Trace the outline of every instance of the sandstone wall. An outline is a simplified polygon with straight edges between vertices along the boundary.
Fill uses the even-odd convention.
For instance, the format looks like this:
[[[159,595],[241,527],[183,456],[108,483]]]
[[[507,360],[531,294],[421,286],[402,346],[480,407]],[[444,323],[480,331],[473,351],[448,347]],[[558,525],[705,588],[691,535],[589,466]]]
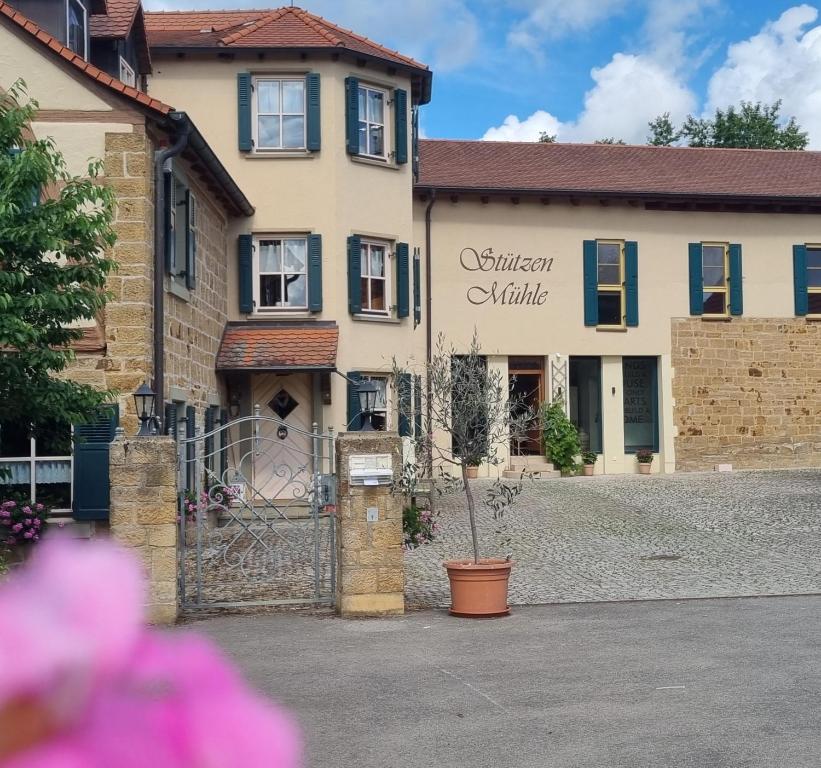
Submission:
[[[772,319],[734,318],[730,321],[714,322],[695,318],[672,320],[672,348],[674,419],[679,433],[675,439],[677,470],[711,469],[716,463],[732,463],[735,468],[765,468],[821,466],[821,324],[800,319]]]

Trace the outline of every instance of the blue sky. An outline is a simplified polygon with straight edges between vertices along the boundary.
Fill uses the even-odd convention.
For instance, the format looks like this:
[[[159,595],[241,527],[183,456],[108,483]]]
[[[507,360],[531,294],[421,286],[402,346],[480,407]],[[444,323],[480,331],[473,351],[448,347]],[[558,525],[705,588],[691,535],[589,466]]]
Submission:
[[[821,146],[821,4],[765,0],[301,0],[302,7],[428,63],[434,71],[433,100],[423,111],[422,128],[428,137],[534,140],[544,129],[564,141],[589,141],[611,135],[632,142],[644,142],[647,120],[667,110],[678,120],[691,113],[699,115],[741,100],[783,101],[783,114],[795,115],[816,148]],[[230,0],[149,0],[147,8],[240,7],[247,4]]]

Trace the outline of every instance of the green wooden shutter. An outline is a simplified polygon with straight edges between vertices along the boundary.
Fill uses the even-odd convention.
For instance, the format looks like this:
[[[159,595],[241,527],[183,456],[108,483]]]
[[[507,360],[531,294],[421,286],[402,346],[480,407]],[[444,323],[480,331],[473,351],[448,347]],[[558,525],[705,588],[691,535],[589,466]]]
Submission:
[[[319,151],[321,147],[321,121],[320,98],[320,75],[316,73],[309,73],[305,79],[306,103],[306,148],[310,151]]]
[[[347,238],[348,277],[349,313],[356,314],[362,312],[361,279],[361,237],[354,235]]]
[[[218,407],[211,405],[206,408],[204,415],[204,430],[205,434],[204,441],[204,462],[207,470],[206,481],[206,486],[211,487],[213,478],[212,475],[214,468],[215,440],[214,435],[209,435],[215,428],[215,424]]]
[[[418,180],[419,170],[419,121],[418,117],[419,113],[418,107],[412,107],[412,145],[411,149],[412,155],[412,169],[414,180]]]
[[[418,441],[422,436],[422,379],[421,375],[414,375],[414,433]]]
[[[174,403],[166,403],[164,411],[164,434],[172,436],[176,441],[177,437],[177,405]]]
[[[165,269],[168,274],[174,274],[176,267],[175,260],[175,237],[174,228],[172,224],[172,214],[175,210],[176,204],[176,186],[173,174],[166,170],[163,174],[164,191],[165,195],[164,228],[165,240],[164,245]]]
[[[351,371],[346,374],[347,378],[347,418],[346,431],[359,431],[361,428],[361,411],[359,397],[358,386],[362,379],[362,374],[358,371]]]
[[[804,244],[795,244],[793,248],[794,289],[795,316],[806,316],[809,310],[808,293],[806,247]]]
[[[413,292],[414,314],[414,328],[418,326],[421,322],[422,315],[421,300],[421,259],[419,249],[415,247],[413,259]]]
[[[345,80],[346,104],[345,118],[346,138],[346,150],[349,155],[359,155],[359,82],[358,78],[348,76]]]
[[[240,151],[247,152],[253,150],[252,127],[252,109],[253,89],[251,73],[240,72],[237,77],[238,111],[238,147]]]
[[[412,377],[410,373],[399,373],[397,377],[398,411],[398,432],[400,436],[412,436]]]
[[[409,247],[407,243],[396,243],[397,279],[397,317],[404,318],[409,316],[410,310],[409,267]]]
[[[73,458],[73,492],[72,509],[74,518],[81,521],[103,521],[108,519],[110,510],[109,449],[109,444],[113,440],[118,421],[119,410],[117,404],[102,410],[87,422],[74,426]]]
[[[598,326],[598,294],[597,271],[597,246],[595,240],[584,240],[583,245],[583,272],[584,294],[584,326]]]
[[[196,259],[197,241],[195,228],[196,216],[196,200],[189,190],[186,190],[186,203],[185,207],[186,215],[186,260],[185,277],[186,287],[190,290],[195,289],[196,279]]]
[[[219,467],[220,479],[222,483],[225,483],[227,477],[228,461],[228,453],[227,449],[228,439],[228,429],[220,430],[219,439],[219,448],[220,452]],[[219,422],[221,426],[228,424],[228,413],[227,409],[221,409],[219,413]]]
[[[238,265],[239,307],[240,312],[245,313],[249,313],[253,312],[252,261],[253,240],[251,235],[245,234],[238,236]]]
[[[703,314],[703,280],[702,247],[701,242],[697,243],[689,243],[688,248],[689,272],[689,292],[690,314],[694,316],[699,316]]]
[[[398,164],[406,164],[408,160],[408,135],[407,92],[402,89],[394,89],[394,96],[395,138],[395,162]]]
[[[729,311],[731,315],[739,316],[743,314],[742,247],[740,244],[729,244]]]
[[[185,444],[186,464],[186,488],[191,491],[195,490],[196,478],[196,445],[193,441]],[[191,439],[195,437],[196,421],[196,408],[192,405],[187,405],[186,410],[185,425],[186,439]]]
[[[626,325],[629,327],[636,327],[639,323],[638,290],[638,247],[636,241],[625,241],[625,288],[626,310]]]
[[[312,234],[308,236],[308,304],[310,312],[320,312],[322,309],[322,239],[320,234]]]

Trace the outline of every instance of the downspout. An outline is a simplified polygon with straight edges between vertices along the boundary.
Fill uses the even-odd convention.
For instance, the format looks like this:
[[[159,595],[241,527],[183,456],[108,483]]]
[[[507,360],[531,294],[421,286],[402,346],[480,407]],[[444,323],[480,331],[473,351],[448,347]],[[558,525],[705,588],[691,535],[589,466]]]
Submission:
[[[431,227],[432,209],[436,201],[436,190],[431,190],[431,195],[425,213],[425,275],[426,297],[426,360],[427,364],[426,389],[426,408],[428,445],[432,445],[433,432],[432,427],[432,410],[430,370],[430,366],[432,359],[432,346],[433,342],[432,329],[432,295],[431,244],[432,240]],[[427,455],[427,466],[428,476],[432,478],[433,474],[432,457],[432,449]]]
[[[153,389],[157,397],[158,407],[158,416],[162,418],[164,398],[164,291],[166,238],[166,210],[164,168],[166,161],[178,155],[186,148],[191,130],[191,124],[185,113],[173,112],[168,116],[175,124],[175,142],[170,146],[155,152],[154,165],[155,210],[153,304],[153,360],[154,364]]]

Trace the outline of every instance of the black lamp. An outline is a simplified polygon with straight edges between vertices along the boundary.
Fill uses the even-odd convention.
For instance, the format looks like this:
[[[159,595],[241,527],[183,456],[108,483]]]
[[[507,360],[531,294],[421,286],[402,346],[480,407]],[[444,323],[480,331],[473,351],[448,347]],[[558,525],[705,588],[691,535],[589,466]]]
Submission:
[[[364,380],[359,383],[358,392],[362,420],[361,431],[375,431],[372,422],[372,415],[375,407],[376,399],[379,390],[373,382],[369,380]]]
[[[136,436],[151,436],[156,433],[156,426],[155,405],[156,395],[144,381],[143,383],[133,395],[134,399],[137,416],[140,422],[140,428]]]

